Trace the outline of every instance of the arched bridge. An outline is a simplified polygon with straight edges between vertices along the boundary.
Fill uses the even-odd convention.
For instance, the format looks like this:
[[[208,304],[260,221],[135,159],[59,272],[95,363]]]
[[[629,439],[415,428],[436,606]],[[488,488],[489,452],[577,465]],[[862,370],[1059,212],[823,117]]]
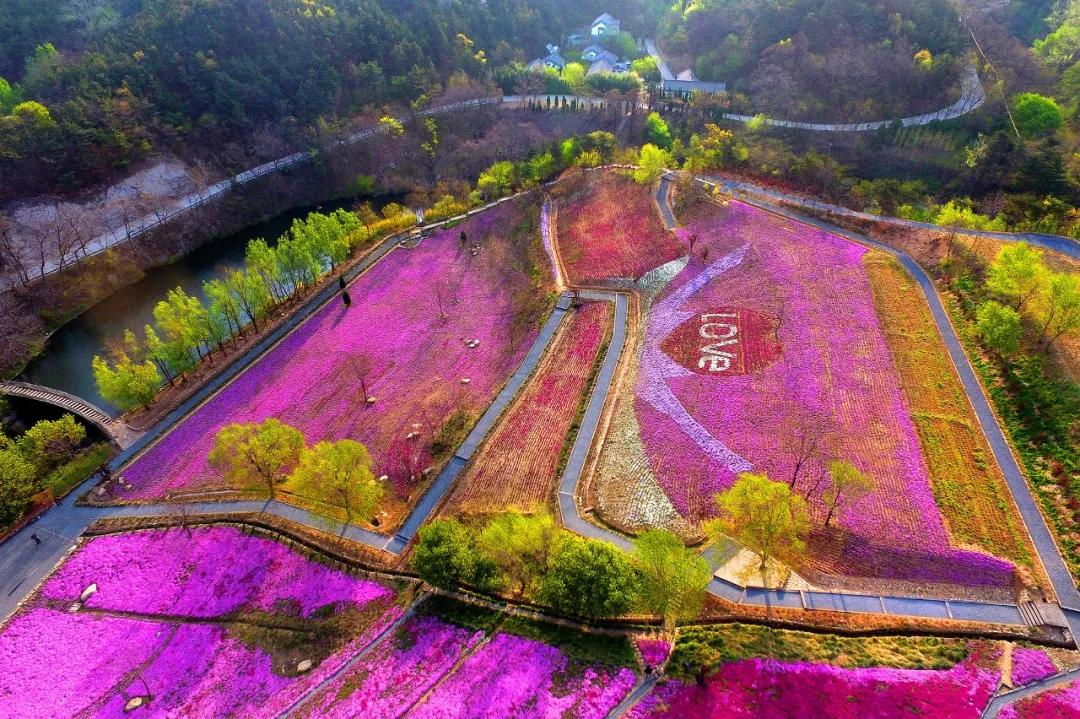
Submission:
[[[112,417],[104,411],[83,399],[62,391],[28,383],[3,380],[0,384],[0,394],[43,402],[60,408],[72,413],[97,427],[123,450],[131,445],[140,434],[121,421]]]

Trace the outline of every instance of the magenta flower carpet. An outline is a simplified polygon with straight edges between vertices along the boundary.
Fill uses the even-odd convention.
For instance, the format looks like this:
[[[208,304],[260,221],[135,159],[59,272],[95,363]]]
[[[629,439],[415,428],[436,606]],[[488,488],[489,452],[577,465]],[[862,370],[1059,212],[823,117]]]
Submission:
[[[671,680],[659,685],[627,715],[628,719],[674,719],[688,717],[699,719],[869,719],[909,719],[917,716],[932,719],[977,719],[996,688],[997,676],[968,660],[948,670],[909,670],[878,668],[843,669],[824,664],[793,663],[756,659],[730,663],[700,684]]]
[[[413,249],[395,249],[349,287],[353,305],[347,310],[339,300],[331,301],[121,472],[134,489],[126,498],[145,501],[175,492],[220,485],[206,462],[217,430],[228,423],[255,422],[274,417],[301,430],[310,444],[323,439],[355,439],[369,447],[377,475],[386,474],[397,484],[399,474],[417,472],[430,463],[423,446],[456,408],[476,413],[486,406],[519,363],[534,337],[540,317],[521,316],[519,308],[534,309],[543,303],[525,302],[539,291],[528,274],[528,247],[518,246],[506,236],[520,220],[521,204],[506,203],[470,219],[463,227],[470,237],[467,246],[459,241],[460,228],[435,233]],[[409,443],[421,448],[418,456],[402,443],[413,430],[421,433]],[[474,256],[469,247],[475,243],[482,248]],[[367,404],[364,390],[377,402]]]
[[[274,717],[331,676],[402,613],[392,603],[395,593],[380,584],[325,567],[274,542],[223,526],[207,528],[151,530],[92,538],[50,577],[17,615],[0,630],[0,662],[6,668],[0,677],[0,717],[15,719],[69,717],[118,718],[131,715],[123,709],[134,698],[147,700],[136,716],[214,719],[221,717]],[[245,627],[244,613],[256,611],[297,621],[347,610],[360,610],[370,619],[336,649],[305,672],[296,671],[296,661],[278,667],[270,653]],[[79,597],[96,588],[83,602]]]
[[[731,486],[738,473],[753,470],[789,482],[797,460],[791,450],[806,435],[820,435],[819,459],[802,466],[797,491],[820,479],[827,458],[848,460],[876,480],[876,491],[845,508],[834,520],[843,537],[831,543],[838,555],[812,557],[826,572],[1004,587],[1012,580],[1012,565],[985,555],[954,549],[931,490],[927,467],[873,302],[861,246],[811,227],[783,221],[755,208],[734,202],[683,231],[699,236],[694,257],[654,301],[647,318],[636,395],[636,410],[646,451],[661,486],[679,512],[696,520],[713,513],[712,495]],[[812,505],[819,528],[825,512],[819,498]]]

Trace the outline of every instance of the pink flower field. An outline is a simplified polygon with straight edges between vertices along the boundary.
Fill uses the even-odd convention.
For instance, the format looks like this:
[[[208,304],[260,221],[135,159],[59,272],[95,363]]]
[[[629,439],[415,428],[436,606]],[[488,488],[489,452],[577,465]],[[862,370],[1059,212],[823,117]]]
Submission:
[[[1021,687],[1055,674],[1058,670],[1052,660],[1042,650],[1015,647],[1012,653],[1012,665],[1011,678],[1013,687]]]
[[[679,512],[696,520],[713,513],[712,495],[729,487],[739,473],[754,470],[785,481],[792,477],[795,459],[789,450],[806,434],[822,435],[822,454],[849,461],[876,480],[876,491],[852,505],[837,518],[840,531],[814,541],[812,562],[827,573],[1007,587],[1013,575],[1012,565],[986,555],[954,548],[932,492],[927,467],[875,308],[863,259],[865,248],[814,228],[784,221],[748,205],[733,202],[682,231],[700,236],[693,259],[654,300],[647,318],[637,383],[635,408],[650,466],[656,466],[658,482]],[[802,482],[824,469],[821,461],[816,468],[803,466]],[[825,510],[817,506],[818,528]]]
[[[398,630],[395,636],[384,641],[347,671],[304,704],[299,716],[314,719],[348,719],[354,717],[369,719],[390,719],[401,715],[452,668],[455,662],[483,637],[483,633],[463,629],[431,617],[420,617],[412,619]]]
[[[89,585],[96,584],[98,590],[84,604],[91,609],[200,617],[215,617],[243,611],[284,612],[304,617],[323,607],[351,605],[361,607],[373,601],[389,601],[394,593],[382,585],[340,572],[305,558],[275,541],[245,534],[234,526],[193,527],[190,536],[182,529],[143,531],[92,538],[51,577],[40,590],[43,598],[75,602]]]
[[[622,700],[635,683],[634,672],[625,668],[615,670],[599,667],[570,668],[568,659],[558,648],[532,640],[508,634],[498,633],[466,659],[457,670],[437,687],[409,716],[418,719],[505,719],[511,717],[537,719],[602,719]]]
[[[999,719],[1080,719],[1080,682],[1074,682],[1065,686],[1041,693],[1004,707],[998,715]]]
[[[878,668],[842,669],[825,664],[785,663],[765,658],[729,663],[701,685],[671,680],[658,686],[628,713],[628,719],[680,719],[684,717],[730,719],[904,719],[916,717],[931,719],[977,719],[995,690],[997,676],[968,660],[948,670],[909,670]]]
[[[414,249],[395,249],[351,285],[352,308],[346,309],[340,300],[332,300],[121,472],[135,488],[127,498],[144,501],[180,491],[214,487],[217,481],[206,461],[216,433],[224,424],[276,418],[301,430],[309,440],[352,438],[367,445],[378,473],[394,478],[431,463],[424,450],[432,432],[457,408],[476,413],[487,405],[524,356],[542,319],[549,280],[538,287],[530,275],[533,260],[544,256],[531,208],[515,201],[471,218],[463,227],[435,233]],[[402,445],[415,424],[421,425],[419,461]],[[457,239],[462,228],[469,234],[467,246]],[[362,386],[378,401],[367,405]],[[481,246],[475,257],[469,249],[474,243]],[[469,340],[479,340],[477,347],[467,347]]]
[[[351,656],[360,651],[401,614],[391,590],[379,584],[327,568],[272,541],[247,535],[228,526],[167,531],[151,530],[94,538],[80,548],[0,631],[0,660],[6,668],[0,680],[0,716],[22,719],[77,716],[118,718],[130,715],[123,708],[133,697],[152,697],[136,716],[212,719],[220,717],[274,717],[332,675]],[[276,661],[264,644],[279,635],[246,622],[245,612],[259,611],[295,621],[311,621],[317,609],[323,618],[347,608],[362,611],[364,619],[325,656],[311,655],[314,665],[308,673],[295,672],[296,660],[290,653]],[[76,612],[70,609],[91,583],[98,588]],[[296,644],[295,638],[285,643],[303,655],[317,650],[314,644]]]

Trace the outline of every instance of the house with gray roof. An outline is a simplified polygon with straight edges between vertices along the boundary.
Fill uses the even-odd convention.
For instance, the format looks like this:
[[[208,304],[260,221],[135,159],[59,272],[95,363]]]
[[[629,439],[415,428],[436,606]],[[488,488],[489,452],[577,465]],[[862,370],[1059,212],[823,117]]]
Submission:
[[[594,38],[617,34],[620,32],[620,21],[609,14],[605,12],[596,18],[591,24],[590,33]]]

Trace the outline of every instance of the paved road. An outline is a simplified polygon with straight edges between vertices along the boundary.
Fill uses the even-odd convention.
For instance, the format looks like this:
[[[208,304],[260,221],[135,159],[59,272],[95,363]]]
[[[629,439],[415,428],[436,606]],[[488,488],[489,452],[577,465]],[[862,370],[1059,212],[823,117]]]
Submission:
[[[941,232],[951,232],[955,229],[939,225],[853,210],[842,206],[810,199],[778,190],[763,187],[752,183],[715,176],[700,178],[721,186],[725,192],[737,196],[748,194],[769,201],[777,201],[819,211],[825,211],[854,219],[864,220],[917,229],[924,229]],[[1080,259],[1080,243],[1069,237],[1043,233],[1017,233],[988,231],[960,230],[963,235],[996,239],[1006,241],[1021,241],[1063,253],[1076,259]]]
[[[1006,706],[1013,704],[1031,696],[1045,692],[1057,687],[1071,683],[1075,681],[1080,681],[1080,668],[1071,671],[1060,673],[1029,685],[994,697],[981,715],[981,719],[995,719]]]
[[[677,228],[677,223],[671,202],[671,179],[670,175],[666,174],[661,177],[654,199],[666,229],[670,231]]]
[[[859,132],[874,131],[889,127],[897,123],[905,127],[926,125],[935,122],[958,118],[980,107],[985,103],[986,95],[974,63],[969,63],[960,78],[961,96],[955,103],[933,112],[901,118],[857,123],[818,123],[767,118],[763,122],[774,127],[822,132]],[[663,81],[678,80],[652,39],[647,39],[645,43],[647,50],[657,63]],[[695,85],[706,91],[717,84],[691,79],[680,81],[681,86],[688,86],[692,93]],[[746,123],[756,116],[733,113],[723,113],[722,118],[732,121]]]
[[[916,280],[931,310],[935,322],[972,405],[984,434],[1005,477],[1009,488],[1060,603],[1063,608],[1080,611],[1080,594],[1032,493],[1026,478],[1021,471],[973,368],[942,304],[932,280],[922,267],[904,252],[866,237],[765,202],[750,200],[751,204],[793,220],[808,224],[885,252],[897,259]],[[1067,612],[1066,617],[1074,638],[1080,636],[1080,618]]]

